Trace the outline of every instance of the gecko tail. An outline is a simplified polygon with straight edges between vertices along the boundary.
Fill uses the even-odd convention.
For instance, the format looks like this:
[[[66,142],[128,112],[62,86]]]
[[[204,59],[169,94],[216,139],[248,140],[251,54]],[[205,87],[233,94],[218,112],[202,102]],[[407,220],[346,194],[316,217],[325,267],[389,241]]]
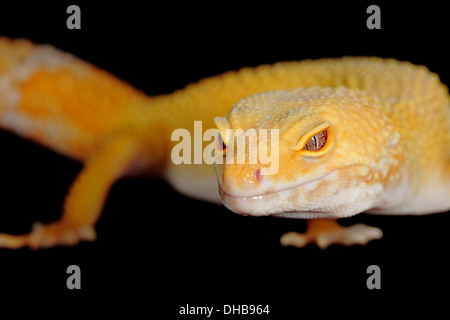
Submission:
[[[104,71],[68,53],[63,52],[49,45],[37,45],[25,39],[11,39],[0,36],[0,127],[45,146],[67,156],[81,160],[86,159],[99,140],[125,122],[133,112],[129,112],[131,107],[144,104],[147,98],[145,94]]]

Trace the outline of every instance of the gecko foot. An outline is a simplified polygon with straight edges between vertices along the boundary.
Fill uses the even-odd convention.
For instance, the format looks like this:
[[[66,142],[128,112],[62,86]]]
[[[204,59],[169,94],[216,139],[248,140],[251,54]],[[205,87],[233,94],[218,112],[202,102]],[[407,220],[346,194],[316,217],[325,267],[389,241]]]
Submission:
[[[70,226],[60,221],[57,221],[49,224],[35,223],[33,226],[32,230],[29,234],[19,235],[12,235],[0,233],[0,248],[4,248],[15,249],[28,246],[32,249],[47,248],[62,245],[70,246],[75,245],[81,241],[94,241],[96,238],[96,232],[92,226],[86,226],[76,227]]]
[[[358,244],[364,245],[372,240],[381,239],[383,235],[382,231],[378,228],[361,224],[356,224],[352,226],[346,227],[340,225],[334,220],[308,220],[308,228],[306,233],[302,234],[295,232],[288,232],[281,237],[280,242],[283,246],[294,246],[300,248],[305,246],[310,243],[316,243],[322,250],[333,244],[338,244],[348,246]]]

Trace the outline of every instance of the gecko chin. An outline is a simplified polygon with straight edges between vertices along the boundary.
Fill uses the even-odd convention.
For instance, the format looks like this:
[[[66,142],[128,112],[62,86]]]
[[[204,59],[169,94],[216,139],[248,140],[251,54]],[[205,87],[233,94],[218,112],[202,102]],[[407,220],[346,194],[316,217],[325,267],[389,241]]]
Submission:
[[[334,170],[319,178],[315,179],[279,190],[275,191],[258,194],[241,196],[228,193],[219,184],[219,192],[224,205],[233,212],[243,215],[258,216],[265,216],[269,215],[277,217],[292,218],[300,218],[304,219],[313,218],[337,218],[333,210],[326,206],[326,201],[322,202],[313,201],[315,204],[311,205],[308,199],[311,195],[310,190],[316,189],[318,184],[332,174]],[[323,203],[325,206],[317,205],[317,203]]]
[[[283,190],[259,195],[244,197],[233,196],[227,193],[219,186],[219,190],[221,198],[225,206],[230,210],[240,215],[259,216],[269,216],[288,218],[310,219],[311,218],[337,218],[333,211],[323,207],[309,208],[305,206],[296,208],[292,207],[293,202],[286,200],[292,197],[292,194],[300,191],[301,186],[293,187]]]
[[[241,215],[260,216],[266,216],[270,215],[275,217],[309,219],[331,219],[349,217],[372,208],[382,191],[382,186],[378,184],[370,186],[363,181],[354,180],[351,186],[335,181],[340,181],[335,177],[340,173],[338,168],[319,178],[283,189],[271,192],[243,196],[236,194],[231,194],[227,192],[219,184],[219,190],[221,198],[225,206],[232,211]]]

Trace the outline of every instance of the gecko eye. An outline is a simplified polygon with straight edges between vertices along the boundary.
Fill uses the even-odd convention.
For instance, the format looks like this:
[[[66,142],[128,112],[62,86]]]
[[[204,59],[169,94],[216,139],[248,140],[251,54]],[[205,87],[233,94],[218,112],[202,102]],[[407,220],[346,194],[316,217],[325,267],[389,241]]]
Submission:
[[[233,143],[233,133],[228,131],[232,131],[231,126],[229,122],[226,117],[215,117],[214,121],[218,130],[218,133],[216,139],[215,138],[216,143],[215,148],[216,146],[216,151],[225,155],[226,149],[226,144],[230,144]],[[222,138],[225,137],[225,139]]]
[[[295,146],[292,149],[301,153],[302,155],[312,157],[317,157],[322,155],[328,151],[333,144],[333,140],[329,131],[331,124],[330,122],[326,122],[317,126],[302,136]]]
[[[303,148],[304,150],[313,151],[318,151],[322,149],[326,143],[327,141],[327,131],[325,130],[310,138],[306,144]]]
[[[224,151],[226,150],[226,146],[223,140],[221,133],[219,132],[218,134],[217,143],[216,147],[218,151]]]

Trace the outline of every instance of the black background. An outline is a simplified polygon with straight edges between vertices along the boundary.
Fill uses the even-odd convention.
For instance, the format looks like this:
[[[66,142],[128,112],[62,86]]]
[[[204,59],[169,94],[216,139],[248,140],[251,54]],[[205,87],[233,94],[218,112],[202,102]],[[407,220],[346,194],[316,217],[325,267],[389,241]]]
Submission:
[[[0,292],[2,302],[18,298],[25,306],[31,301],[39,301],[42,313],[56,306],[65,306],[68,313],[86,314],[89,306],[99,306],[99,312],[120,311],[161,319],[186,318],[178,315],[179,307],[187,305],[220,307],[226,304],[268,304],[272,312],[267,316],[240,316],[255,319],[286,319],[330,315],[344,316],[399,315],[419,309],[437,310],[440,305],[434,298],[447,298],[449,285],[448,230],[450,219],[446,213],[419,217],[410,216],[400,217],[360,215],[342,220],[342,224],[367,223],[384,229],[385,237],[364,247],[331,247],[324,252],[313,245],[302,250],[280,247],[278,240],[285,231],[304,231],[304,222],[300,220],[243,217],[234,214],[222,207],[189,199],[173,191],[164,181],[124,179],[113,186],[102,216],[97,225],[98,241],[67,248],[62,247],[38,251],[23,249],[15,251],[0,249]],[[440,76],[444,83],[450,84],[448,33],[445,8],[425,3],[421,6],[406,3],[394,5],[384,2],[294,3],[255,3],[251,5],[227,2],[196,5],[192,3],[142,4],[125,1],[118,4],[62,1],[56,4],[42,2],[31,4],[0,5],[0,34],[10,37],[25,37],[39,43],[49,43],[109,71],[151,95],[171,92],[201,78],[244,67],[285,60],[353,55],[370,55],[395,58],[425,65]],[[51,221],[60,216],[63,199],[81,165],[9,133],[0,131],[1,151],[1,180],[0,232],[17,233],[27,232],[34,221]],[[68,290],[66,268],[72,264],[80,266],[82,274],[82,290]],[[81,30],[68,30],[66,9],[72,3],[81,7]],[[372,3],[381,7],[381,30],[368,30],[366,9]],[[381,267],[381,290],[367,290],[367,268],[371,263]],[[231,318],[217,313],[214,318]],[[19,315],[25,310],[15,309]]]

